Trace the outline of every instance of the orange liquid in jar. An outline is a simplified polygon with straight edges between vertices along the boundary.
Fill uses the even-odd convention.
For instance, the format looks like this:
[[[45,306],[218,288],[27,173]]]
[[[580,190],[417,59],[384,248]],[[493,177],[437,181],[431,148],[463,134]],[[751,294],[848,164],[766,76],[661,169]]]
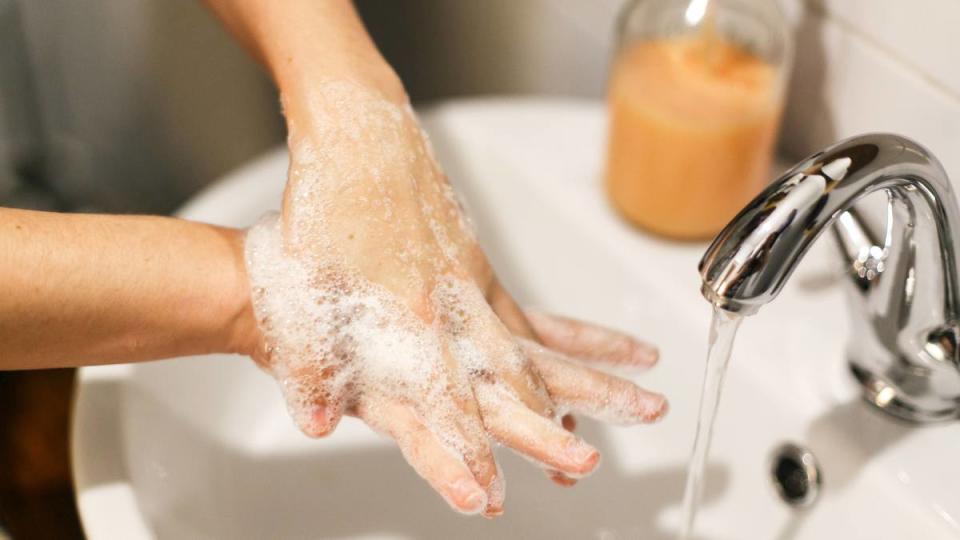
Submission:
[[[609,88],[610,126],[606,182],[609,194],[616,208],[631,221],[654,232],[679,239],[703,239],[712,237],[766,185],[781,109],[781,100],[775,68],[726,40],[692,36],[635,43],[622,51],[615,64]]]

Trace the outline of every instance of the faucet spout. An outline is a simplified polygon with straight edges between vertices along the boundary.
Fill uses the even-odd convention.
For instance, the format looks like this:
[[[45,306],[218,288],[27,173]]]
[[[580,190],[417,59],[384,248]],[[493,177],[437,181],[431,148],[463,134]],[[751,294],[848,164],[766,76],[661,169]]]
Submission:
[[[809,248],[826,229],[832,228],[849,267],[848,294],[852,308],[852,330],[855,334],[848,351],[853,372],[864,386],[869,401],[896,416],[916,421],[941,420],[960,416],[960,362],[956,337],[960,335],[960,294],[957,282],[958,255],[960,251],[960,209],[946,173],[935,157],[914,141],[892,134],[869,134],[848,139],[818,152],[789,170],[749,203],[715,239],[699,263],[703,296],[715,306],[733,312],[752,314],[776,297]],[[855,207],[862,198],[877,191],[887,194],[886,226],[878,235],[862,223]]]
[[[852,138],[825,149],[795,166],[774,182],[735,217],[731,223],[717,236],[701,260],[699,268],[703,283],[703,294],[717,306],[730,311],[752,314],[777,295],[812,243],[860,199],[871,193],[882,190],[908,204],[920,202],[924,209],[912,204],[911,213],[929,213],[934,219],[929,223],[919,223],[914,219],[902,225],[907,227],[932,226],[935,230],[947,293],[945,300],[951,308],[956,305],[955,271],[958,248],[955,225],[960,224],[957,204],[947,176],[939,162],[922,146],[904,137],[886,134],[872,134]],[[838,227],[838,233],[846,235],[851,227]],[[839,222],[855,220],[851,214]],[[861,244],[863,239],[850,239]]]

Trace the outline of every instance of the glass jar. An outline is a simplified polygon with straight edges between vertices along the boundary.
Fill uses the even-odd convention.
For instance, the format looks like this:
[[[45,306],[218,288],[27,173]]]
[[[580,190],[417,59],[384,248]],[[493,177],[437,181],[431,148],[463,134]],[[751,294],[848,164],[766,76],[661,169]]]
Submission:
[[[626,3],[619,20],[618,45],[608,86],[609,127],[606,185],[612,203],[627,219],[647,230],[675,239],[710,239],[767,183],[783,106],[784,89],[792,58],[792,44],[787,24],[775,0],[636,0]]]

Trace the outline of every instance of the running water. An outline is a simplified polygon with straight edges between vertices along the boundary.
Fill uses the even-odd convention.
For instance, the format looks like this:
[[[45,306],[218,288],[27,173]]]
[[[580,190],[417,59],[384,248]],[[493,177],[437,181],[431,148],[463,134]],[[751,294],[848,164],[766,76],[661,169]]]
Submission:
[[[689,539],[693,531],[694,522],[704,485],[703,475],[709,451],[713,427],[722,391],[724,378],[736,332],[743,317],[715,307],[710,331],[707,358],[700,403],[697,430],[692,453],[689,463],[684,498],[680,540]]]

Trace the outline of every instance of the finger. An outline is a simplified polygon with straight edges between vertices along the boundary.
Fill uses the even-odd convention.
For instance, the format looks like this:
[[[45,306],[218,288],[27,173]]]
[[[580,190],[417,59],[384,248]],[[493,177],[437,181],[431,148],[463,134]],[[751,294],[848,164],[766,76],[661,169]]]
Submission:
[[[492,518],[503,514],[505,495],[505,486],[502,473],[494,455],[485,430],[477,417],[478,430],[481,436],[472,441],[468,441],[468,447],[464,454],[465,462],[476,480],[486,493],[487,497],[487,504],[483,511],[485,517]]]
[[[534,341],[539,341],[539,338],[522,310],[516,302],[499,283],[494,283],[489,297],[491,307],[512,334]],[[544,473],[556,484],[565,487],[570,487],[577,483],[576,479],[555,470],[547,469]],[[566,414],[563,418],[564,422],[574,422],[572,416]],[[564,425],[565,430],[572,432],[574,428],[568,428]]]
[[[653,366],[660,356],[657,348],[621,332],[592,324],[558,316],[526,311],[526,317],[541,342],[548,347],[579,359],[601,362],[617,365],[647,368]]]
[[[468,367],[472,381],[498,379],[504,381],[527,407],[546,417],[553,417],[556,411],[543,382],[514,340],[513,335],[504,322],[492,308],[491,299],[483,295],[473,283],[453,281],[435,291],[433,297],[438,312],[448,314],[444,322],[449,348],[460,364]],[[493,369],[488,368],[492,363]]]
[[[558,471],[552,470],[546,471],[549,478],[555,483],[563,487],[571,487],[577,483],[577,479],[568,476]],[[570,432],[574,432],[576,427],[576,422],[575,417],[571,414],[564,414],[561,419],[561,424],[563,428]]]
[[[534,340],[539,342],[539,337],[524,312],[509,293],[497,282],[492,285],[488,297],[489,305],[512,334]]]
[[[510,354],[522,358],[515,360],[508,360],[504,362],[498,362],[499,366],[497,376],[511,387],[519,400],[528,408],[544,418],[553,419],[557,413],[556,407],[548,392],[547,387],[532,363],[523,357],[522,349],[511,340],[509,345],[515,350]]]
[[[511,379],[509,373],[503,374],[525,404],[530,408],[542,415],[552,418],[556,411],[540,376],[529,362],[521,361],[518,373]],[[509,339],[516,334],[536,341],[537,337],[523,312],[513,298],[496,282],[490,287],[487,300],[497,319],[507,331],[505,338]]]
[[[325,437],[334,431],[342,418],[344,412],[343,401],[338,400],[331,403],[320,398],[314,405],[311,410],[311,424],[306,432],[309,436],[317,438]]]
[[[282,393],[286,401],[288,410],[301,431],[308,436],[315,438],[323,437],[333,432],[343,416],[346,405],[345,393],[341,381],[336,380],[334,373],[328,370],[303,369],[294,370],[289,376],[276,377],[280,382]]]
[[[313,397],[306,399],[299,397],[292,397],[287,393],[287,404],[288,410],[300,430],[306,435],[313,438],[322,438],[333,432],[341,419],[344,411],[340,401],[329,402],[317,397]]]
[[[596,449],[564,429],[556,423],[537,414],[525,406],[504,388],[488,385],[476,389],[485,427],[490,435],[498,441],[518,453],[549,468],[571,476],[581,477],[592,472],[598,466],[600,455]]]
[[[502,514],[505,492],[502,474],[496,461],[486,431],[483,426],[475,399],[464,381],[463,392],[454,392],[454,398],[446,403],[427,403],[417,408],[421,418],[426,418],[429,425],[434,426],[434,431],[448,446],[452,446],[461,456],[477,482],[487,494],[487,505],[483,511],[484,517],[495,517]],[[456,381],[452,381],[448,388],[457,388]]]
[[[571,487],[575,485],[578,481],[578,479],[566,475],[558,471],[552,470],[546,470],[547,477],[556,484],[562,487]]]
[[[443,445],[435,434],[422,423],[408,406],[397,403],[388,403],[373,407],[366,405],[359,407],[360,417],[375,429],[384,432],[395,440],[409,465],[437,491],[454,510],[466,514],[476,514],[482,512],[487,506],[487,494],[477,481],[467,465],[452,451]]]
[[[557,404],[607,422],[621,424],[650,423],[662,417],[668,406],[664,396],[644,389],[628,380],[581,365],[558,353],[531,341],[520,340],[522,347],[541,375],[547,386],[548,391]]]

